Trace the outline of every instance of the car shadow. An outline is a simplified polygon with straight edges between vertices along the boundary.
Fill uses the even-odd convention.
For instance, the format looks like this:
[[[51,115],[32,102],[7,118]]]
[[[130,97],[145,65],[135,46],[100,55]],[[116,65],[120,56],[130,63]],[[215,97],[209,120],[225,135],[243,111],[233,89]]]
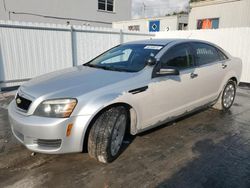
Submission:
[[[132,135],[127,133],[125,136],[125,138],[124,138],[120,153],[122,153],[126,150],[136,137],[137,136]]]

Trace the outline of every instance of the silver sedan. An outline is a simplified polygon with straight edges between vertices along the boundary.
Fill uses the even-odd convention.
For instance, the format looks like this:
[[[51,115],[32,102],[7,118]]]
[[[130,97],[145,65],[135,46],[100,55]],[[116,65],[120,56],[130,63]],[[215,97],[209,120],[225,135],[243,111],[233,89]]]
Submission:
[[[176,39],[155,39],[126,43],[115,47],[102,54],[89,62],[79,66],[60,71],[47,74],[33,79],[20,87],[15,98],[9,106],[9,117],[13,133],[17,139],[29,149],[36,152],[54,154],[61,153],[80,152],[86,149],[91,157],[101,162],[106,163],[110,162],[117,158],[121,152],[124,137],[128,134],[134,135],[193,112],[201,108],[209,106],[222,110],[227,110],[232,106],[235,96],[237,84],[240,80],[242,65],[241,60],[232,56],[216,45],[204,41]]]

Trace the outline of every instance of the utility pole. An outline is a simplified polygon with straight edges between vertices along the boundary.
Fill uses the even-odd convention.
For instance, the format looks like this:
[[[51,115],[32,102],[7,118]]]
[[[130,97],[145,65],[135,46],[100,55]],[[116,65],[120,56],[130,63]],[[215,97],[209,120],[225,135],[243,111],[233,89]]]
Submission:
[[[5,0],[3,0],[3,2],[5,13],[7,11],[6,7],[6,3]]]
[[[8,18],[10,21],[10,16],[11,12],[7,10],[6,4],[6,0],[3,0],[3,4],[5,12],[6,13],[8,13]]]
[[[146,6],[144,2],[143,3],[143,17],[146,18],[146,13],[145,15],[146,10]]]

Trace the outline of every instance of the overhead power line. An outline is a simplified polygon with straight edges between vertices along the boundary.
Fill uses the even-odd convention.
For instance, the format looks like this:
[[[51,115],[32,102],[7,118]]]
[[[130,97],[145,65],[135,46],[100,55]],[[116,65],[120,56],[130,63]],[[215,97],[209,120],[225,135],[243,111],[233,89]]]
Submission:
[[[25,15],[36,16],[40,17],[53,19],[64,20],[69,20],[78,21],[89,22],[96,23],[107,24],[111,24],[111,22],[100,21],[88,20],[76,18],[62,17],[52,16],[37,14],[33,13],[21,12],[16,12],[12,11],[9,13],[20,15]]]

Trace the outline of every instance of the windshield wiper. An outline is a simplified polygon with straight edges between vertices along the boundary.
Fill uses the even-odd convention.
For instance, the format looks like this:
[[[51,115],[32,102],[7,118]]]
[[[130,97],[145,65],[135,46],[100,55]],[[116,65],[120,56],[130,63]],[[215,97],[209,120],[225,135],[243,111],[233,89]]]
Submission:
[[[99,66],[91,64],[83,64],[83,66],[86,66],[96,68],[104,69],[104,67],[103,66]]]
[[[94,67],[92,68],[97,68],[105,70],[115,71],[124,72],[134,72],[136,71],[131,71],[127,69],[123,68],[119,68],[112,66],[99,66],[91,64],[83,64],[83,66]]]
[[[131,71],[125,68],[110,66],[104,66],[106,67],[102,66],[104,68],[102,69],[108,70],[122,72],[133,72],[135,71]]]

